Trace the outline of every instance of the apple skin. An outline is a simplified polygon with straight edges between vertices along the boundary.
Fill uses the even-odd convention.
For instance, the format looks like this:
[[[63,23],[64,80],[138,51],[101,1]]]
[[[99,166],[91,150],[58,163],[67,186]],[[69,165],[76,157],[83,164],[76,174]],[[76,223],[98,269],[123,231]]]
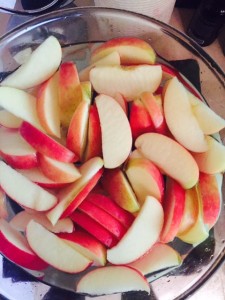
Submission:
[[[111,199],[117,203],[120,207],[129,212],[133,213],[139,210],[140,206],[134,193],[125,175],[121,169],[120,168],[116,168],[114,169],[105,169],[102,177],[101,182],[105,191],[107,192]]]
[[[19,232],[11,227],[4,219],[0,219],[0,252],[13,262],[23,267],[33,270],[42,270],[49,266],[32,251],[27,242],[25,237]]]
[[[98,47],[92,52],[91,57],[91,63],[95,62],[109,54],[115,51],[119,52],[121,64],[125,65],[140,64],[154,64],[156,59],[156,54],[153,48],[148,43],[141,39],[133,37],[119,37],[110,40],[104,43]]]
[[[21,118],[17,117],[11,113],[6,110],[2,109],[1,111],[0,109],[0,125],[1,125],[7,128],[12,129],[18,129],[22,123],[23,120]]]
[[[185,191],[181,186],[181,185],[174,180],[168,177],[167,177],[166,181],[165,196],[163,200],[164,219],[164,223],[162,231],[160,237],[160,241],[163,243],[167,243],[173,241],[173,240],[177,234],[183,216],[185,204]]]
[[[142,291],[146,292],[150,295],[150,289],[149,284],[146,278],[138,271],[130,267],[126,266],[107,266],[93,270],[92,270],[83,276],[78,283],[76,289],[78,293],[86,294],[94,296],[98,296],[106,294],[108,295],[110,294],[127,292],[132,291]]]
[[[35,149],[39,152],[54,159],[64,162],[74,162],[78,159],[76,155],[71,151],[43,132],[39,130],[27,122],[23,122],[20,128],[20,133],[23,138]]]
[[[80,229],[75,229],[77,230],[71,233],[62,233],[58,234],[58,236],[68,242],[70,246],[74,247],[77,251],[81,252],[84,256],[88,257],[93,263],[94,266],[104,266],[106,263],[106,247],[100,242],[87,232],[84,231]]]

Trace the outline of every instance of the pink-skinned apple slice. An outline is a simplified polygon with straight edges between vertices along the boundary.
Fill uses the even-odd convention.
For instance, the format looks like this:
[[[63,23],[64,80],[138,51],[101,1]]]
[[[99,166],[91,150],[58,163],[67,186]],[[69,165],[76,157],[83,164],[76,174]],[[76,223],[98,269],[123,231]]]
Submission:
[[[168,177],[167,176],[166,183],[165,196],[163,200],[164,220],[163,228],[160,237],[160,241],[164,243],[167,243],[173,241],[173,240],[177,234],[183,216],[185,204],[185,191],[181,186],[181,185],[174,180]]]
[[[154,64],[156,59],[156,54],[154,50],[149,43],[141,39],[133,37],[120,37],[109,40],[98,47],[92,52],[91,57],[91,62],[96,62],[96,61],[114,51],[116,51],[120,54],[121,64],[130,65],[135,64]]]
[[[207,150],[207,144],[204,133],[201,129],[195,116],[192,110],[190,102],[188,98],[188,93],[184,86],[180,83],[176,77],[172,78],[174,79],[169,80],[165,87],[164,98],[164,112],[167,125],[172,134],[179,143],[189,150],[195,152],[203,152]]]
[[[182,259],[179,253],[170,246],[166,244],[160,243],[155,243],[149,251],[140,258],[137,260],[129,264],[129,266],[140,271],[143,275],[147,275],[154,272],[164,269],[181,265]]]
[[[54,159],[64,162],[73,162],[77,161],[78,158],[75,153],[74,153],[70,150],[43,132],[39,130],[27,122],[23,122],[20,128],[20,133],[23,138],[35,149],[39,152]]]
[[[24,121],[21,118],[17,117],[8,111],[3,109],[1,110],[0,111],[0,125],[1,125],[7,128],[12,129],[18,129],[22,123]]]
[[[32,53],[28,60],[23,64],[15,71],[7,77],[1,83],[2,86],[9,86],[21,89],[27,89],[38,85],[42,83],[53,75],[56,71],[61,63],[62,53],[61,47],[58,41],[54,36],[50,36],[37,47]]]
[[[182,187],[187,189],[192,187],[198,182],[199,174],[199,169],[197,164],[190,153],[182,146],[171,138],[157,133],[145,133],[137,138],[135,144],[137,148],[143,155],[154,163],[161,170],[166,174],[180,183]]]
[[[2,127],[0,127],[0,156],[10,165],[14,168],[23,169],[27,169],[31,168],[36,167],[38,163],[37,162],[36,150],[27,143],[21,136],[17,130],[13,130]]]
[[[88,127],[89,107],[90,107],[89,103],[85,101],[81,101],[75,111],[71,119],[68,130],[66,144],[68,149],[69,149],[75,153],[79,159],[79,161],[82,161],[87,141]]]
[[[53,225],[61,218],[69,216],[79,205],[82,202],[97,183],[101,176],[103,171],[103,162],[101,158],[95,157],[86,162],[81,166],[79,170],[81,174],[81,177],[73,183],[70,184],[66,187],[60,190],[58,194],[59,203],[51,210],[47,214],[48,219],[50,220]]]
[[[100,94],[104,94],[113,97],[118,93],[122,94],[129,102],[140,96],[144,91],[155,92],[160,84],[162,76],[162,70],[160,66],[154,65],[137,65],[135,66],[97,66],[90,71],[90,80],[92,84],[95,91]]]
[[[34,183],[18,172],[0,160],[0,185],[7,195],[20,205],[29,208],[39,211],[46,211],[50,209],[56,205],[58,201],[56,197],[52,194],[47,191]]]
[[[127,158],[131,150],[132,144],[132,137],[129,122],[126,115],[120,106],[112,97],[105,95],[101,94],[96,97],[95,100],[99,116],[101,129],[102,139],[102,148],[104,164],[105,168],[115,168],[121,165]]]
[[[97,156],[102,157],[102,143],[101,130],[99,117],[96,105],[91,105],[89,111],[88,125],[87,136],[87,141],[83,159],[86,161],[92,158]]]
[[[88,268],[93,262],[70,246],[62,239],[39,224],[32,219],[28,224],[26,230],[26,234],[27,240],[31,248],[39,257],[50,265],[54,267],[58,270],[63,271],[67,273],[78,273]]]
[[[46,268],[49,265],[46,263],[34,253],[27,242],[26,238],[19,232],[15,229],[11,227],[9,223],[2,219],[0,219],[0,252],[13,262],[23,267],[28,268],[32,270],[41,270]]]
[[[58,72],[57,72],[48,80],[42,84],[39,88],[37,96],[37,112],[40,123],[47,133],[56,137],[60,138],[61,133],[60,130],[60,121],[58,91],[58,83],[59,81],[58,76]]]
[[[107,294],[107,295],[111,294],[127,292],[134,291],[142,291],[146,292],[150,295],[150,287],[148,282],[146,278],[138,271],[130,267],[126,266],[108,266],[100,268],[91,271],[85,274],[80,280],[77,285],[76,290],[77,292],[94,296],[97,296]]]
[[[98,193],[92,192],[94,193],[90,193],[87,197],[86,200],[93,202],[96,205],[103,209],[110,214],[120,222],[125,228],[129,228],[131,224],[132,224],[134,220],[134,215],[120,207],[117,203],[110,198],[104,195]]]
[[[89,233],[82,230],[76,229],[77,230],[72,233],[60,233],[58,236],[68,242],[70,246],[75,248],[77,251],[81,253],[92,261],[94,266],[104,266],[106,263],[106,248],[104,245],[91,235]]]
[[[118,239],[110,232],[104,227],[86,214],[80,211],[76,210],[70,216],[71,219],[78,225],[94,237],[104,245],[108,248],[115,246],[118,242]]]
[[[107,250],[107,259],[110,263],[115,264],[127,264],[138,259],[143,255],[156,243],[159,238],[162,229],[164,218],[164,214],[162,206],[157,199],[151,196],[147,196],[145,201],[140,210],[134,221],[120,241],[112,248]]]
[[[225,146],[214,138],[214,137],[210,136],[206,136],[207,146],[208,144],[208,149],[206,152],[198,153],[192,153],[193,156],[201,172],[209,174],[213,174],[217,173],[224,172],[225,168]]]
[[[136,212],[140,209],[140,205],[137,200],[136,196],[129,183],[125,175],[121,169],[120,168],[117,168],[113,169],[105,169],[103,175],[101,182],[105,191],[107,192],[111,199],[117,203],[120,207],[127,211],[132,213]]]
[[[1,218],[3,219],[7,219],[9,215],[7,207],[6,199],[6,195],[4,191],[3,191],[0,186],[0,220]]]
[[[129,120],[132,133],[132,136],[134,140],[140,135],[144,133],[150,132],[154,132],[155,130],[152,120],[146,108],[139,98],[137,99],[132,102],[130,109]]]
[[[114,98],[118,103],[124,111],[127,116],[128,114],[128,102],[122,94],[118,93],[114,96]]]
[[[45,176],[54,181],[60,183],[70,183],[76,181],[81,175],[77,167],[72,163],[67,163],[56,160],[44,155],[38,152],[37,157],[39,166]]]
[[[78,210],[79,210],[86,214],[100,224],[106,229],[113,234],[116,238],[121,239],[124,234],[125,234],[126,230],[126,228],[115,218],[109,213],[104,210],[92,202],[86,199],[79,205]]]
[[[28,122],[38,129],[43,130],[43,127],[42,127],[38,118],[37,112],[36,105],[37,102],[35,97],[28,93],[22,90],[17,89],[12,87],[0,87],[0,106],[17,117],[22,119],[23,120]]]
[[[149,160],[145,158],[129,158],[125,166],[125,172],[131,186],[135,193],[141,206],[143,204],[147,196],[152,196],[156,198],[162,203],[164,192],[164,180],[162,175],[158,168]]]
[[[54,233],[62,233],[60,232],[72,233],[74,230],[74,225],[71,219],[69,218],[65,218],[61,220],[60,220],[53,226],[48,219],[44,213],[40,213],[36,212],[34,213],[30,213],[25,210],[24,210],[15,215],[9,222],[12,227],[19,231],[25,231],[28,224],[31,220],[33,220],[46,228],[50,231]]]

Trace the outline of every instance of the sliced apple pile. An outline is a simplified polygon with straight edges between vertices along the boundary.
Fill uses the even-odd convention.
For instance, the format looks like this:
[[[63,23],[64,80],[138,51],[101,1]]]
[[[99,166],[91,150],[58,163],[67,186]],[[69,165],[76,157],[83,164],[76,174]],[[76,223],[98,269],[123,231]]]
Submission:
[[[48,37],[18,69],[1,82],[0,91],[0,204],[0,252],[15,263],[27,268],[39,271],[50,266],[57,270],[69,273],[85,272],[74,288],[78,292],[94,296],[129,291],[144,291],[150,294],[150,288],[145,276],[153,272],[180,265],[182,261],[180,254],[168,244],[177,238],[186,243],[196,245],[204,241],[209,235],[209,230],[217,223],[222,205],[221,187],[223,173],[225,169],[225,146],[213,136],[225,127],[225,121],[201,101],[201,95],[178,71],[166,64],[158,63],[156,53],[148,43],[137,38],[125,37],[116,38],[96,46],[90,56],[90,64],[80,71],[74,61],[61,62],[61,48],[55,37]],[[7,211],[13,200],[22,210],[13,217]]]

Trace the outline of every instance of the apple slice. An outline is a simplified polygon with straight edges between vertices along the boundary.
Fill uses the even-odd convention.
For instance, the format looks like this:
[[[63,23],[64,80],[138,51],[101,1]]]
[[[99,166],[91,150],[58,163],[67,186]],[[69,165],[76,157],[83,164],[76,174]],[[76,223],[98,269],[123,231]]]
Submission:
[[[91,235],[84,231],[75,229],[77,230],[72,233],[62,233],[58,235],[59,237],[69,243],[69,245],[85,256],[92,261],[94,266],[104,266],[106,263],[106,250],[105,246]]]
[[[141,273],[134,269],[130,267],[126,266],[108,266],[93,270],[84,275],[80,280],[77,285],[76,291],[79,293],[90,294],[88,295],[96,296],[106,294],[110,294],[127,292],[132,291],[144,291],[150,294],[150,288],[147,280]]]
[[[46,263],[33,252],[27,242],[26,238],[19,232],[15,229],[10,226],[4,219],[0,219],[0,252],[9,259],[15,263],[23,267],[28,268],[32,270],[41,270],[46,268],[49,265]]]
[[[154,132],[155,130],[152,120],[146,108],[140,99],[135,99],[131,104],[129,118],[130,125],[132,133],[132,136],[134,140],[140,135],[144,133],[150,132]]]
[[[52,194],[51,194],[22,175],[12,168],[4,163],[5,162],[0,161],[0,185],[7,195],[18,203],[22,206],[33,209],[39,211],[46,211],[50,209],[57,204],[57,198]]]
[[[36,150],[29,145],[21,136],[18,132],[18,131],[13,130],[2,127],[0,127],[0,154],[3,159],[10,165],[14,168],[23,169],[27,169],[32,168],[37,166],[37,163]]]
[[[23,138],[35,149],[39,152],[54,159],[64,162],[74,162],[78,159],[75,153],[68,149],[58,142],[43,132],[39,130],[27,122],[23,122],[20,128],[20,133]]]
[[[107,259],[110,263],[115,264],[127,264],[131,262],[136,260],[146,253],[154,244],[158,239],[163,226],[164,216],[163,209],[161,205],[157,199],[151,196],[147,196],[146,199],[134,221],[121,240],[117,244],[117,245],[107,250]]]
[[[37,155],[39,166],[44,174],[46,176],[50,179],[56,182],[61,183],[70,183],[76,181],[81,175],[78,169],[74,164],[70,163],[65,163],[51,158],[40,153],[37,154]]]
[[[61,63],[62,53],[61,47],[58,41],[54,36],[50,36],[37,47],[32,53],[27,61],[23,64],[15,71],[6,78],[1,83],[2,86],[9,86],[21,89],[27,89],[40,84],[52,76],[56,71]]]
[[[133,37],[120,37],[109,40],[98,47],[92,52],[91,57],[91,62],[96,62],[96,61],[114,51],[116,51],[120,54],[121,64],[129,65],[134,64],[154,64],[156,59],[156,54],[154,50],[149,43],[141,39]]]
[[[128,114],[128,102],[127,100],[122,94],[118,93],[114,96],[114,98],[118,103],[124,111],[127,116]]]
[[[219,142],[214,138],[210,136],[206,136],[206,140],[208,145],[208,149],[206,152],[200,153],[192,153],[193,156],[196,161],[200,171],[204,173],[210,174],[221,173],[219,172],[224,172],[225,168],[225,146]]]
[[[7,128],[12,129],[18,129],[22,123],[24,121],[21,118],[17,117],[8,111],[3,109],[1,110],[0,111],[0,125],[1,125]]]
[[[113,169],[105,169],[104,172],[103,176],[101,180],[104,190],[109,194],[110,198],[114,201],[122,208],[127,211],[132,213],[138,211],[140,207],[140,206],[134,193],[125,175],[121,169],[117,168]]]
[[[132,137],[129,122],[126,115],[118,103],[114,99],[109,96],[101,94],[103,95],[98,95],[95,99],[96,104],[99,116],[102,136],[102,148],[104,164],[105,168],[115,168],[121,165],[127,158],[131,150],[132,144]]]
[[[157,166],[166,174],[180,183],[182,187],[186,189],[190,188],[196,184],[198,180],[199,176],[199,170],[197,164],[190,153],[182,146],[178,143],[172,139],[168,137],[161,134],[155,133],[145,133],[137,138],[135,145],[138,149],[144,156],[150,160]]]
[[[69,218],[65,218],[61,220],[58,221],[55,226],[52,225],[48,219],[45,214],[36,212],[34,213],[30,213],[25,210],[24,210],[15,215],[10,221],[10,225],[14,228],[19,231],[25,231],[28,224],[31,220],[33,220],[38,223],[40,224],[50,231],[55,233],[59,233],[63,232],[70,233],[74,231],[74,225],[71,219]]]
[[[137,260],[129,264],[129,266],[140,271],[143,275],[147,275],[154,272],[164,269],[181,265],[182,259],[179,253],[170,246],[166,244],[160,243],[156,243],[147,253]]]
[[[38,118],[36,107],[37,102],[35,97],[31,95],[24,91],[11,87],[0,87],[0,106],[17,117],[22,119],[28,122],[38,129],[43,130],[43,129]]]
[[[163,200],[164,220],[163,228],[160,237],[160,241],[164,243],[167,243],[173,241],[178,232],[181,221],[183,216],[185,204],[185,190],[174,180],[168,177],[167,176],[166,183],[165,196]]]
[[[66,217],[69,215],[75,210],[86,197],[93,188],[97,183],[102,174],[103,170],[103,162],[101,158],[95,157],[86,162],[81,166],[79,170],[81,174],[81,177],[73,183],[70,184],[66,187],[60,190],[58,195],[59,203],[51,210],[47,214],[48,218],[54,226],[59,219],[60,218]]]
[[[59,80],[58,77],[58,72],[48,80],[41,85],[38,91],[37,100],[37,113],[41,124],[47,133],[56,137],[60,138],[61,133],[60,132],[60,121],[59,108],[58,85]]]
[[[165,87],[164,98],[164,110],[166,122],[169,129],[177,141],[186,148],[194,152],[203,152],[207,150],[207,143],[203,132],[200,127],[196,118],[192,110],[190,102],[188,98],[188,93],[184,86],[180,83],[176,77],[172,78],[174,79],[169,80]]]
[[[79,161],[81,161],[83,157],[86,145],[87,140],[88,128],[89,106],[90,106],[88,102],[84,101],[81,101],[75,111],[71,119],[68,130],[66,144],[68,148],[69,149],[75,153],[79,159]]]
[[[191,104],[191,107],[200,127],[204,134],[208,135],[216,133],[225,128],[225,120],[217,114],[207,105],[202,101],[199,100],[196,96],[191,93],[188,93],[188,97]]]
[[[32,249],[39,257],[50,265],[54,267],[59,270],[69,273],[77,273],[82,271],[92,264],[92,261],[90,260],[70,246],[65,241],[46,229],[44,227],[33,220],[28,223],[26,230],[26,236],[29,244]]]
[[[92,192],[92,193],[89,194],[86,199],[87,200],[93,203],[110,214],[120,222],[125,228],[129,228],[132,223],[133,223],[134,219],[134,218],[133,214],[132,214],[127,211],[123,209],[114,201],[108,197],[104,195],[97,193]]]
[[[92,84],[95,91],[100,94],[104,94],[113,97],[118,93],[122,94],[129,102],[140,96],[143,91],[155,92],[160,84],[162,76],[162,70],[160,66],[154,65],[137,65],[135,66],[97,66],[90,71],[90,80]]]
[[[163,198],[164,190],[164,180],[162,175],[158,168],[149,160],[145,158],[129,158],[126,164],[125,169],[126,174],[131,186],[135,193],[141,206],[145,200],[147,195],[157,198],[161,203]]]
[[[1,218],[3,219],[7,219],[9,215],[8,212],[6,200],[6,195],[5,193],[1,188],[0,186],[0,220]]]

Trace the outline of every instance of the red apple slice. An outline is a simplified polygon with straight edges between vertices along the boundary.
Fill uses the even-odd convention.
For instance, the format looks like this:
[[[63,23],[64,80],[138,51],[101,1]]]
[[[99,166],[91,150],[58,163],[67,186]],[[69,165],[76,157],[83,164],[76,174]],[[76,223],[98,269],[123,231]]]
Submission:
[[[76,292],[87,294],[95,296],[98,295],[120,293],[132,291],[142,291],[146,292],[150,295],[150,288],[148,282],[144,276],[139,272],[131,267],[125,266],[108,266],[93,270],[84,275],[80,280],[77,285]]]
[[[146,253],[154,244],[158,239],[163,226],[164,216],[163,209],[161,205],[158,200],[151,196],[147,196],[146,199],[134,221],[121,240],[117,244],[117,245],[107,250],[107,259],[110,263],[115,264],[127,264],[131,262],[136,260]]]
[[[52,194],[51,194],[22,175],[4,163],[4,162],[0,161],[0,185],[7,195],[18,203],[22,206],[33,209],[39,211],[46,211],[50,209],[55,206],[57,202],[57,198]]]
[[[0,252],[13,262],[23,267],[28,268],[32,270],[41,270],[46,268],[49,265],[46,263],[33,252],[27,242],[25,237],[21,233],[14,229],[4,220],[0,218]]]
[[[21,118],[17,117],[11,113],[6,110],[2,109],[1,111],[0,109],[0,125],[1,125],[7,128],[14,129],[18,129],[22,123],[23,120]]]
[[[98,95],[95,99],[100,121],[102,137],[102,148],[104,164],[105,168],[115,168],[121,165],[127,158],[131,150],[132,144],[132,137],[129,122],[126,115],[118,103],[112,98],[108,96],[104,95]]]
[[[26,122],[23,122],[20,128],[20,133],[25,140],[35,149],[39,152],[52,158],[63,162],[73,162],[77,160],[77,156],[71,151],[55,140],[30,124]]]
[[[2,127],[0,127],[0,154],[3,159],[10,165],[14,168],[23,169],[27,169],[31,168],[36,167],[38,163],[37,162],[36,150],[29,145],[21,136],[18,131],[9,129]]]
[[[92,264],[92,261],[91,261],[66,243],[65,241],[46,229],[41,225],[32,220],[31,220],[27,226],[26,231],[26,236],[29,244],[32,249],[41,259],[45,261],[50,265],[54,267],[59,270],[69,273],[77,273],[82,271]]]

